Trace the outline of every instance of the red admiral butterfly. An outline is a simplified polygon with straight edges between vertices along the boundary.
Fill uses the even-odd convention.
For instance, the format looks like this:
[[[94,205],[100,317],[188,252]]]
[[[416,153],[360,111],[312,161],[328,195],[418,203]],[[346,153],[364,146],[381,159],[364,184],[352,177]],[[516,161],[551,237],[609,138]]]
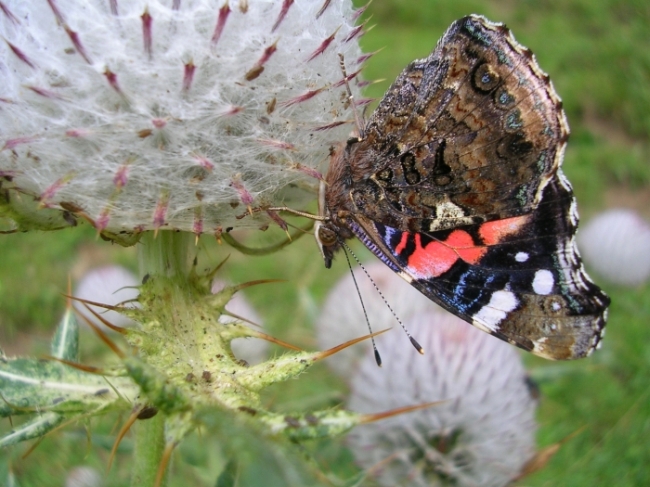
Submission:
[[[317,223],[316,234],[327,268],[344,240],[355,236],[388,266],[433,301],[482,330],[548,359],[573,359],[588,355],[600,344],[610,299],[593,283],[584,270],[574,239],[579,219],[571,186],[560,168],[569,131],[562,105],[547,75],[539,67],[531,51],[517,43],[507,28],[474,14],[453,23],[428,58],[412,62],[395,81],[357,137],[351,139],[333,154],[320,199],[322,221]]]

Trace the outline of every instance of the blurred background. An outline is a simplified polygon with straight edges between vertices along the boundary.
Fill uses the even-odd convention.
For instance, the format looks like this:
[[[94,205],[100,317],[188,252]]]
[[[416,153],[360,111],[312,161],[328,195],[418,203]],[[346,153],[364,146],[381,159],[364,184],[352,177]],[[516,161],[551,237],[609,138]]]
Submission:
[[[574,186],[586,236],[579,241],[584,254],[592,257],[587,269],[613,299],[603,348],[588,359],[572,363],[551,363],[526,354],[525,365],[540,391],[538,446],[542,447],[559,442],[576,432],[543,470],[521,481],[520,485],[549,486],[650,485],[650,352],[650,282],[642,270],[650,268],[650,3],[644,0],[446,1],[374,1],[361,19],[374,26],[360,41],[366,53],[381,49],[368,63],[364,78],[378,81],[367,88],[367,95],[378,99],[409,61],[427,56],[452,21],[472,12],[509,25],[518,41],[532,50],[563,100],[572,131],[563,170]],[[0,346],[7,355],[48,353],[50,335],[64,309],[68,275],[76,282],[92,268],[116,263],[137,272],[136,248],[125,249],[97,239],[93,229],[85,227],[48,234],[16,234],[0,236]],[[328,272],[312,239],[307,237],[268,257],[247,257],[209,237],[202,237],[196,251],[205,267],[231,256],[221,277],[233,282],[270,278],[286,279],[286,283],[251,288],[246,295],[270,334],[305,348],[317,348],[313,326],[329,287],[348,271],[342,256]],[[24,485],[62,485],[72,466],[85,463],[102,471],[114,437],[118,417],[103,424],[93,424],[88,443],[84,428],[70,427],[46,439],[26,460],[19,459],[24,450],[11,452],[12,466]],[[270,389],[267,402],[278,410],[322,409],[342,403],[347,387],[324,366],[318,365],[303,378]],[[200,480],[211,457],[209,444],[190,441],[180,449],[181,460],[175,463],[176,475]],[[344,476],[354,471],[349,453],[341,453],[340,443],[331,440],[318,446],[332,462],[329,467]],[[121,485],[128,476],[129,443],[125,440],[112,475],[105,480],[105,485]],[[82,338],[83,353],[88,363],[97,363],[106,349],[89,333]],[[238,236],[252,247],[283,239],[282,233],[273,231]],[[357,241],[353,247],[366,262],[374,259]],[[622,208],[628,211],[597,219],[602,212]],[[599,266],[598,259],[616,263],[613,267]],[[48,464],[47,477],[34,466]],[[7,466],[6,457],[0,464],[0,479]]]

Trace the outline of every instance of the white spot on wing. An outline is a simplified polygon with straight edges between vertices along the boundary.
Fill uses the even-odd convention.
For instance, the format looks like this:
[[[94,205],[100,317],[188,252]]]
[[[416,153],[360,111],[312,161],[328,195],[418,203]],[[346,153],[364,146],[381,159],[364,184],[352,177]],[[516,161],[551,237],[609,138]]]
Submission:
[[[515,260],[518,262],[526,262],[529,258],[529,254],[525,252],[518,252],[515,256]]]
[[[493,293],[489,303],[481,308],[473,317],[473,324],[479,328],[488,331],[497,331],[499,325],[506,317],[508,313],[514,310],[517,306],[518,302],[514,294],[509,291],[501,290]]]
[[[551,293],[553,289],[554,284],[554,280],[553,275],[550,270],[543,269],[536,271],[532,286],[534,291],[538,294],[543,295],[547,295]]]

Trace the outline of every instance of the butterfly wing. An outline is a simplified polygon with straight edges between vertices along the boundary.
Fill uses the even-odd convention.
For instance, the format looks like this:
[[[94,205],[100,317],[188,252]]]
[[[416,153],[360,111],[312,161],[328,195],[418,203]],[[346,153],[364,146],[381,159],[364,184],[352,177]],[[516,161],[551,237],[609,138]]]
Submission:
[[[569,130],[561,104],[547,76],[538,66],[531,52],[516,42],[508,29],[478,16],[471,16],[454,22],[428,58],[411,63],[390,88],[369,120],[361,141],[350,149],[354,199],[370,219],[404,230],[435,231],[462,225],[516,216],[530,212],[539,202],[543,190],[560,166]]]
[[[586,356],[600,343],[609,299],[586,275],[574,239],[579,220],[571,187],[560,168],[569,130],[561,103],[545,73],[540,69],[530,51],[516,43],[508,29],[476,15],[454,22],[428,58],[410,64],[387,92],[357,142],[353,141],[333,158],[327,178],[326,202],[332,222],[330,230],[338,233],[339,239],[349,238],[349,229],[379,258],[429,298],[479,328],[531,352],[552,359],[571,359]]]
[[[442,231],[426,233],[409,233],[361,218],[354,221],[350,226],[358,237],[383,261],[422,293],[448,310],[483,330],[533,353],[551,359],[574,359],[588,355],[599,344],[605,324],[609,299],[590,279],[584,271],[574,238],[576,229],[575,202],[568,183],[558,175],[546,186],[536,210],[530,214]]]

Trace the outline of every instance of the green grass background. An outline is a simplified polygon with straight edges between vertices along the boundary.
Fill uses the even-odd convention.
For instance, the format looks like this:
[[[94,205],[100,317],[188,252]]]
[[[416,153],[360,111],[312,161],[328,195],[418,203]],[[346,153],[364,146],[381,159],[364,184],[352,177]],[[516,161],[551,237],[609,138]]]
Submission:
[[[378,98],[409,61],[426,56],[452,21],[468,13],[482,13],[492,20],[506,22],[520,42],[532,49],[563,99],[572,130],[564,170],[573,183],[584,219],[609,206],[633,207],[650,219],[650,2],[638,0],[446,1],[373,1],[363,18],[376,26],[361,39],[365,51],[384,49],[367,63],[366,79],[384,79],[367,90],[369,95]],[[603,349],[588,359],[572,363],[552,363],[526,355],[526,364],[541,388],[539,446],[550,445],[583,428],[580,433],[565,443],[545,469],[521,481],[520,485],[543,486],[650,486],[650,283],[631,290],[600,282],[613,299]],[[7,353],[42,353],[65,304],[59,293],[66,289],[68,274],[77,277],[89,266],[115,261],[136,269],[136,252],[96,240],[92,229],[82,228],[53,234],[2,235],[0,239],[0,343]],[[341,258],[333,270],[325,271],[316,247],[309,237],[268,258],[245,257],[206,238],[200,242],[207,262],[217,262],[229,253],[233,254],[225,269],[233,281],[280,277],[288,283],[251,289],[248,295],[274,335],[305,347],[314,347],[313,320],[329,286],[346,271]],[[72,427],[45,440],[27,459],[20,458],[26,447],[0,453],[0,480],[10,463],[22,485],[61,485],[67,469],[82,462],[103,470],[119,418],[93,422],[90,446],[83,429]],[[272,388],[267,398],[275,409],[300,410],[333,406],[345,397],[345,387],[320,366],[298,380]],[[174,466],[175,478],[213,485],[221,464],[218,441],[204,438],[191,440],[181,448]],[[326,453],[340,450],[338,442],[323,442],[316,447],[339,462],[329,467],[346,476],[354,472],[348,453]],[[128,477],[129,439],[125,441],[106,485],[122,485]],[[91,362],[104,350],[87,335],[84,346]],[[254,236],[250,244],[257,245],[264,237]],[[3,421],[2,432],[10,427]]]

